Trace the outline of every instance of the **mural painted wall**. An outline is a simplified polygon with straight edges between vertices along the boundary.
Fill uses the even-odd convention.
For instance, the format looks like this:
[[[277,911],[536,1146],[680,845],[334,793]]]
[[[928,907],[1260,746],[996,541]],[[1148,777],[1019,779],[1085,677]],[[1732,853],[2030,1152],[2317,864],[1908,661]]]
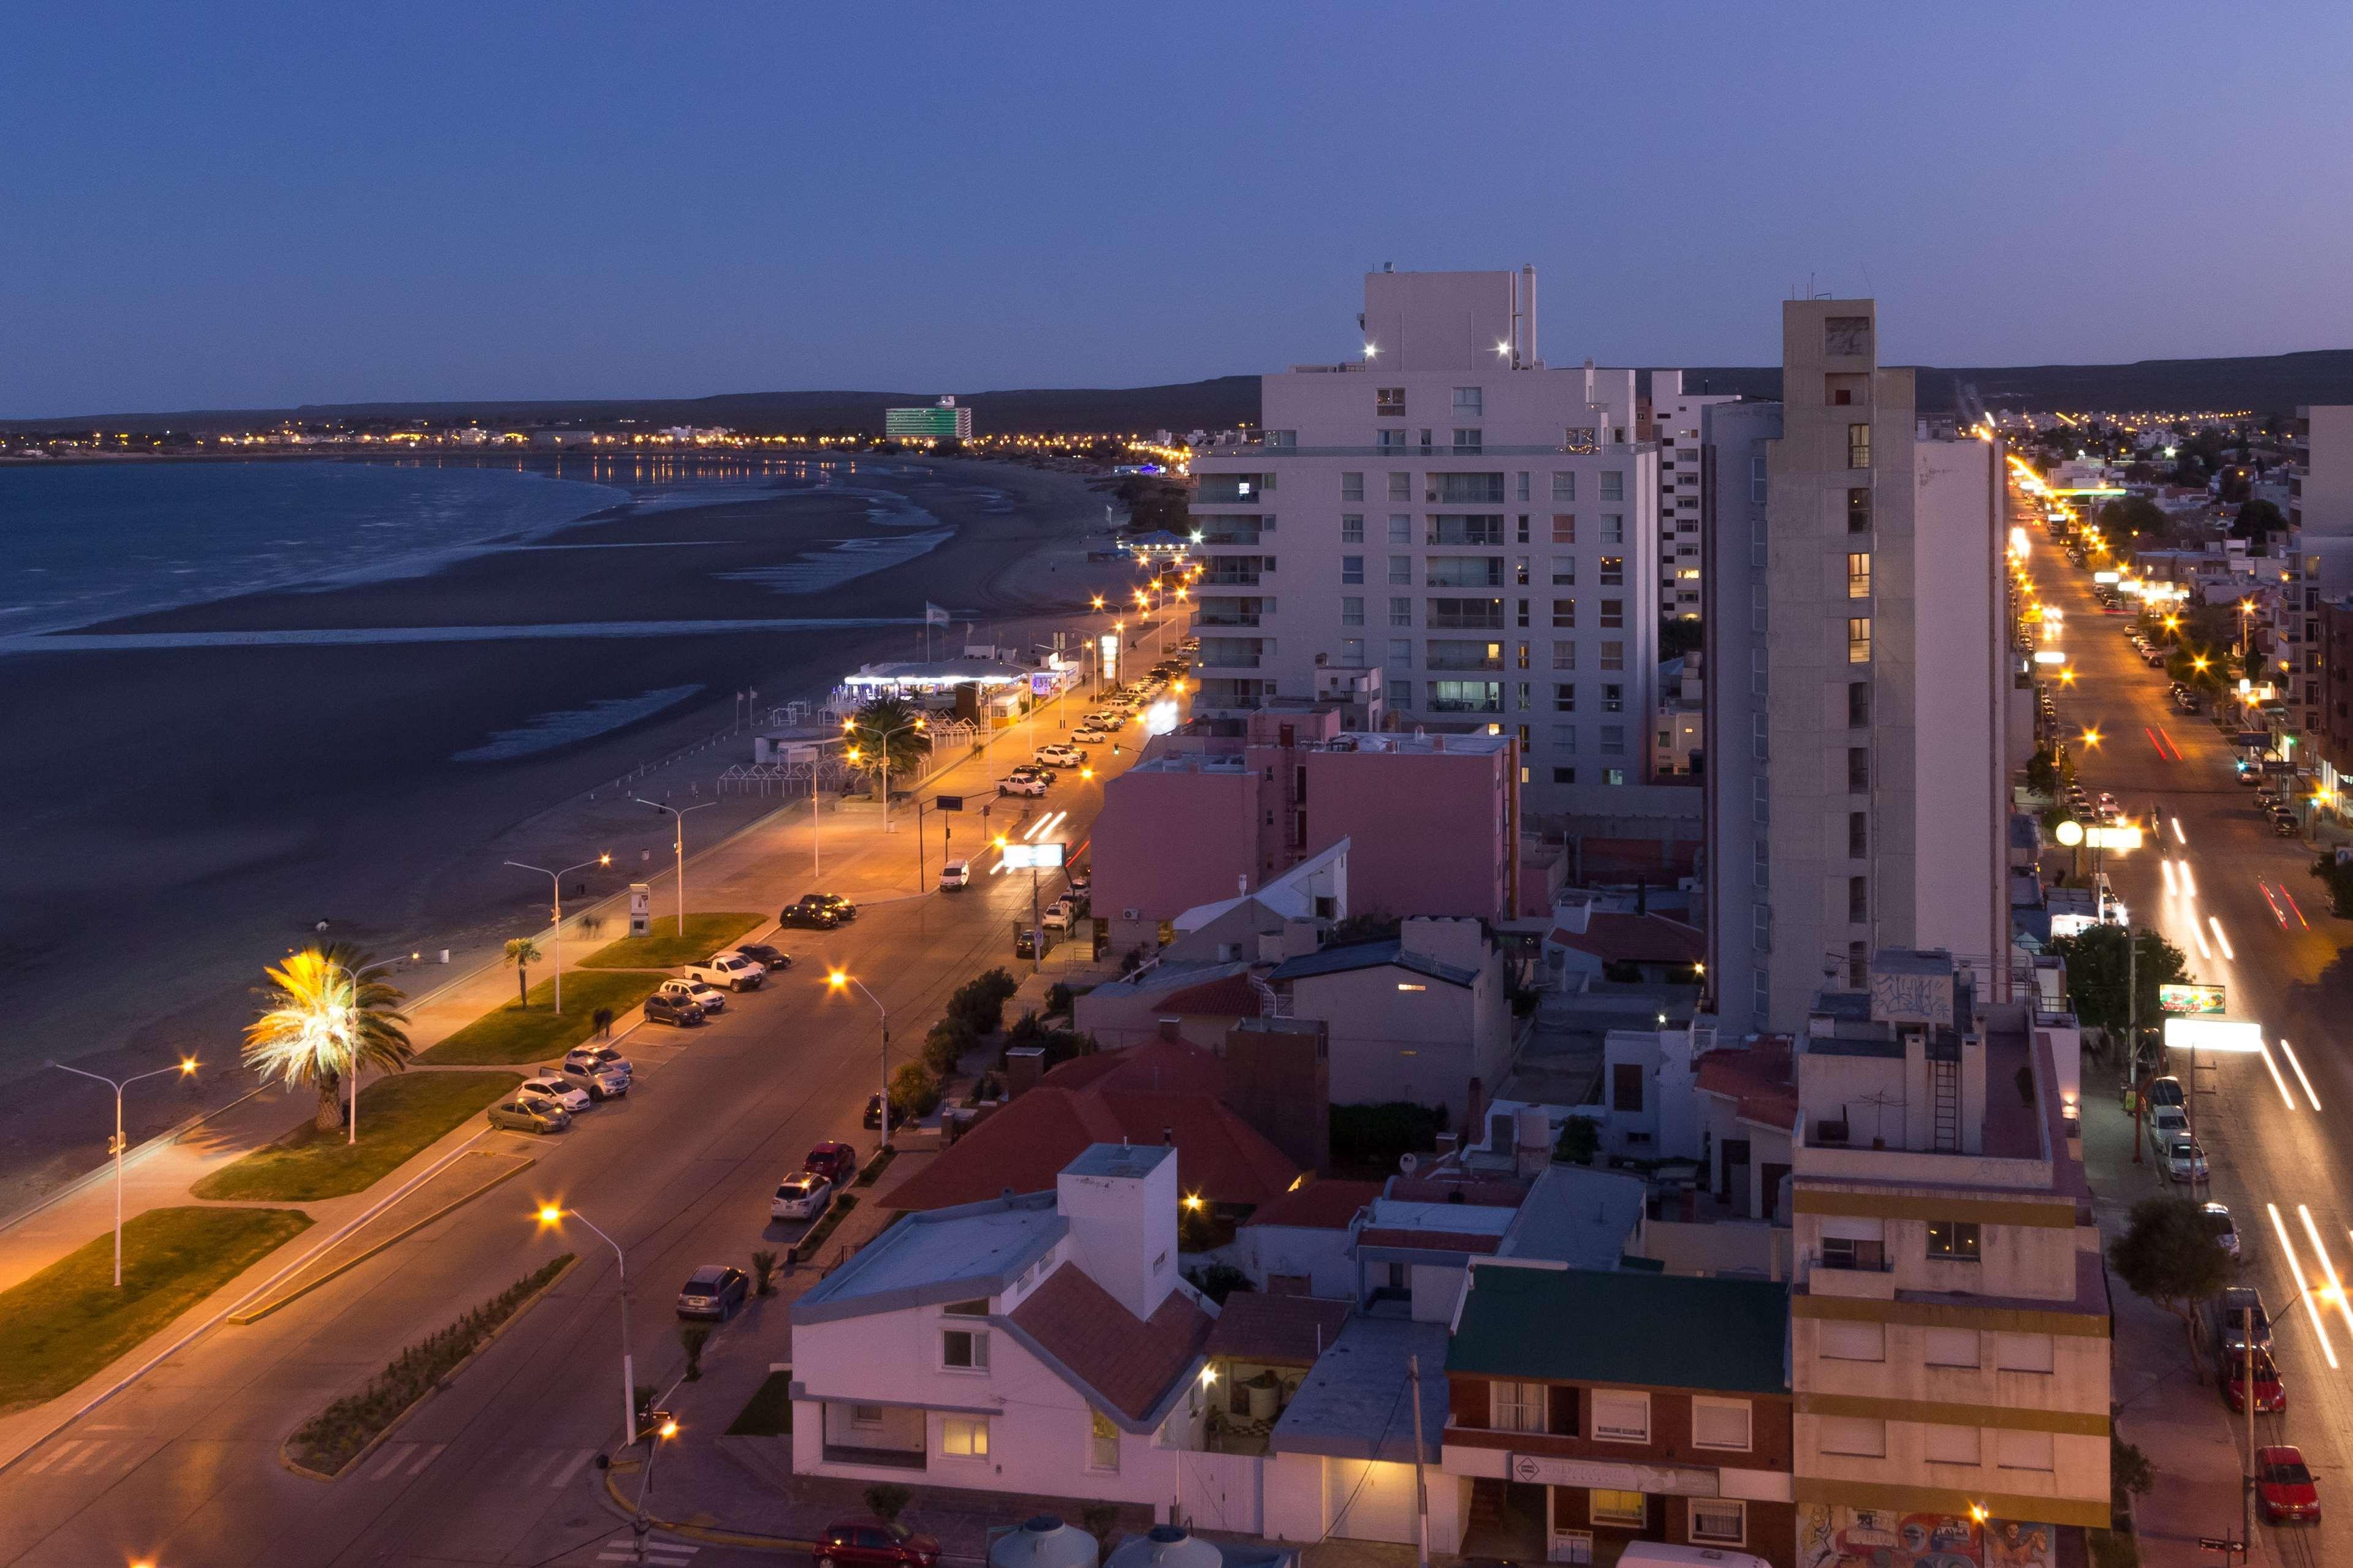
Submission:
[[[1990,1518],[1982,1526],[1968,1517],[1805,1503],[1798,1509],[1799,1568],[2055,1568],[2054,1526]]]

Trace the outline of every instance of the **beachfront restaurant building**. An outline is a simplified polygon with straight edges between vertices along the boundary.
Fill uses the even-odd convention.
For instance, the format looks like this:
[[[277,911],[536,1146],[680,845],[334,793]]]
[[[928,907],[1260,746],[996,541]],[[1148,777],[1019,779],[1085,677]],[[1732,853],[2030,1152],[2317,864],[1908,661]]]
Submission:
[[[955,714],[991,729],[1017,722],[1025,710],[1024,701],[1044,701],[1080,679],[1082,666],[1050,655],[1046,662],[1036,666],[999,660],[975,658],[873,663],[843,679],[827,707],[845,718],[872,700],[896,698],[919,708]]]

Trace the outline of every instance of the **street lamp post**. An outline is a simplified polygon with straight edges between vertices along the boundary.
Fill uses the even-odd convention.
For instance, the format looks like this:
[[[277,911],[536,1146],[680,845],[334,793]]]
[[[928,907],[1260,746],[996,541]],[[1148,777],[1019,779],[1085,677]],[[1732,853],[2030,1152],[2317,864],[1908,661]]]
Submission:
[[[638,1436],[625,1253],[620,1245],[578,1211],[552,1204],[542,1205],[537,1216],[543,1226],[558,1226],[566,1215],[578,1220],[612,1248],[616,1257],[621,1319],[623,1390],[625,1415],[625,1447]]]
[[[557,871],[510,860],[503,863],[507,866],[549,875],[552,880],[554,972],[554,1013],[561,1016],[562,935],[561,878],[581,869],[609,867],[612,857],[607,852],[591,861],[566,868]]]
[[[828,971],[828,981],[830,989],[840,992],[853,986],[877,1007],[881,1036],[878,1068],[881,1096],[880,1101],[878,1149],[889,1143],[893,1129],[889,1087],[888,1051],[889,1038],[887,1011],[871,991],[844,970]]]
[[[118,1289],[122,1284],[122,1224],[125,1142],[122,1122],[123,1091],[127,1085],[146,1079],[175,1072],[185,1077],[194,1073],[199,1064],[193,1058],[184,1058],[176,1067],[136,1074],[119,1080],[52,1060],[46,1066],[107,1084],[115,1091],[115,1129],[110,1145],[116,1174],[114,1229],[113,1284]]]
[[[356,1135],[358,1082],[360,1075],[360,1064],[358,1053],[355,1047],[352,1053],[347,1071],[350,1082],[347,1117],[347,1145],[355,1145]],[[345,971],[353,986],[353,1003],[356,1007],[360,981],[366,975],[393,966],[402,961],[397,957],[365,965],[356,971]],[[408,957],[412,963],[421,958],[421,953],[412,952]]]
[[[680,808],[638,797],[632,797],[637,803],[649,805],[658,811],[668,813],[675,818],[674,851],[677,875],[677,930],[679,935],[683,936],[683,918],[686,884],[683,865],[683,817],[687,813],[718,804],[714,801]]]
[[[889,730],[872,731],[878,740],[876,749],[880,754],[883,828],[886,835],[890,830],[890,741],[902,733],[923,733],[927,728],[927,721],[921,715],[905,724],[895,726]],[[845,721],[845,731],[855,734],[860,727],[855,717]],[[852,745],[847,749],[847,759],[854,764],[859,759],[860,746]]]

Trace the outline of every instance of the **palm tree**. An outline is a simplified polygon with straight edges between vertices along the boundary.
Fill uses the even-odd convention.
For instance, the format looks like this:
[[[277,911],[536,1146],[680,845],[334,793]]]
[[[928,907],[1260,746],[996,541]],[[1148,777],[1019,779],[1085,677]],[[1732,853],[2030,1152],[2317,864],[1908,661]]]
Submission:
[[[333,1131],[341,1123],[340,1093],[346,1076],[367,1065],[392,1071],[404,1070],[414,1052],[405,1030],[404,993],[384,981],[365,977],[370,957],[344,942],[301,950],[265,973],[269,984],[257,992],[267,1005],[247,1030],[241,1058],[266,1079],[316,1086],[320,1100],[316,1123],[322,1131]]]
[[[539,961],[542,955],[531,938],[510,939],[505,944],[505,962],[518,970],[519,994],[519,1006],[528,1006],[528,988],[527,971],[529,965]]]
[[[863,705],[846,727],[845,741],[857,753],[856,766],[880,773],[886,754],[890,777],[903,781],[914,779],[932,743],[925,713],[902,698],[881,698]]]

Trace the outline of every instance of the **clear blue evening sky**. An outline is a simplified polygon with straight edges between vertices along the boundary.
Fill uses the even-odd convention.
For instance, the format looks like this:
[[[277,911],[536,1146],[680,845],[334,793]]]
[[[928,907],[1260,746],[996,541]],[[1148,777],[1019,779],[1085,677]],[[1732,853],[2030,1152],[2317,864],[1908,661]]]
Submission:
[[[172,4],[11,7],[0,47],[0,416],[388,398],[625,395],[828,387],[952,391],[1186,380],[1346,353],[1364,268],[1538,266],[1546,357],[1650,364],[1770,363],[1778,300],[1803,284],[1879,296],[1891,356],[1948,365],[2245,353],[2353,345],[2352,7],[2082,4],[1247,5],[202,5]]]

